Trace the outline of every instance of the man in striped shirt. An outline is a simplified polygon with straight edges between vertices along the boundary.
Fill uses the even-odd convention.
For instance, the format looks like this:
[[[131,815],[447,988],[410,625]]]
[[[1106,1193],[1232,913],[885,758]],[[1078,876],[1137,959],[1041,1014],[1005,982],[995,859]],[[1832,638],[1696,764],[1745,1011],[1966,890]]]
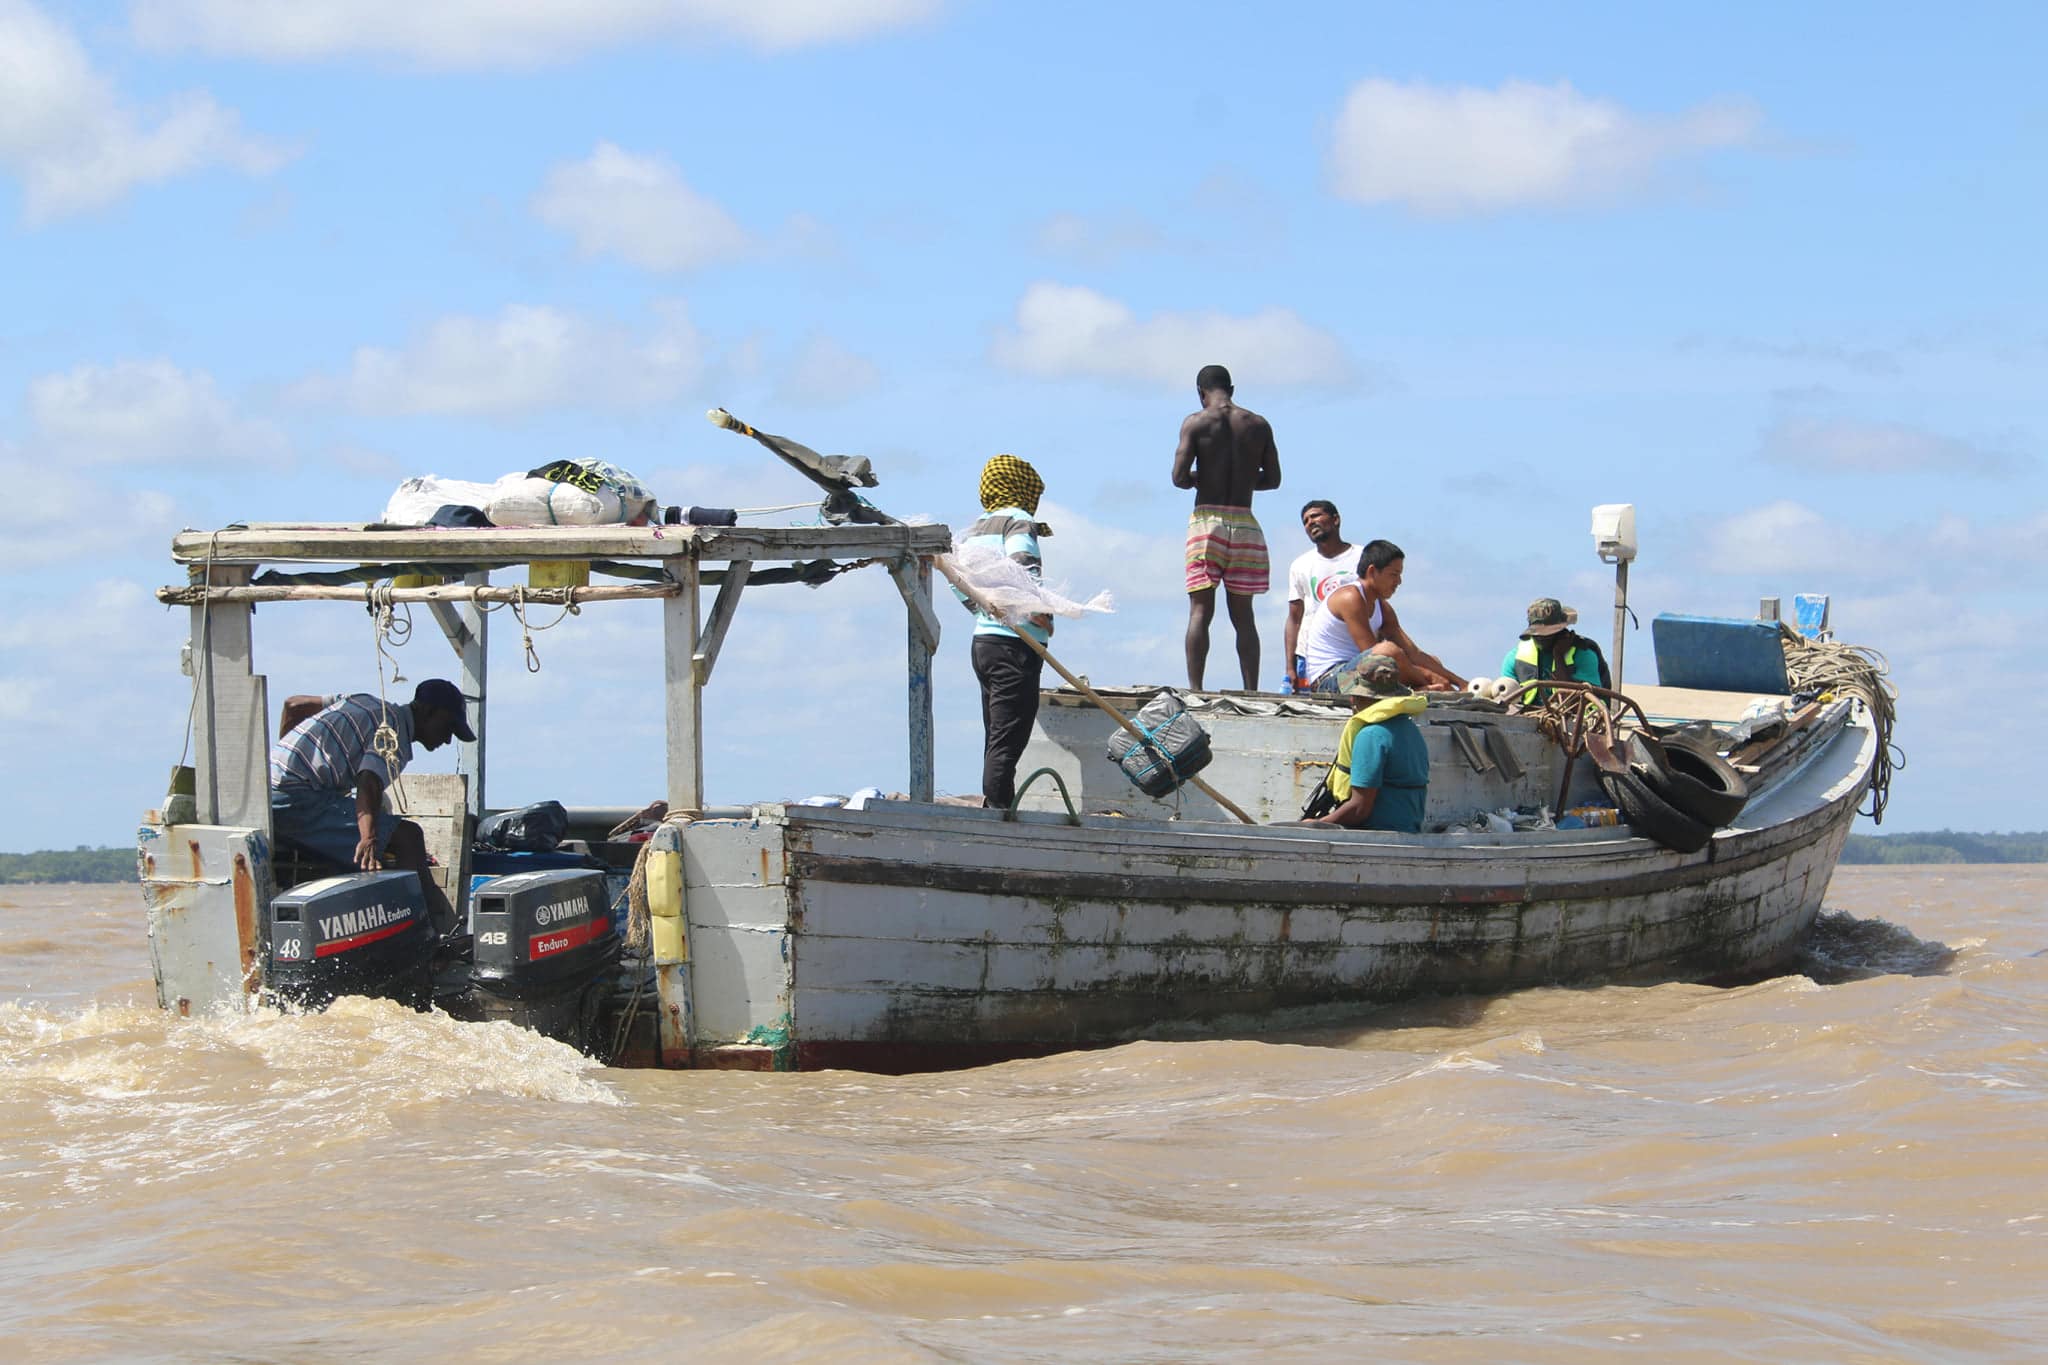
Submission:
[[[375,871],[382,866],[379,852],[388,853],[395,867],[418,872],[435,924],[446,932],[454,927],[454,910],[432,879],[421,828],[383,809],[383,794],[412,758],[414,742],[432,751],[455,737],[474,741],[459,688],[444,679],[429,679],[419,684],[410,703],[390,706],[368,693],[288,699],[283,712],[289,727],[271,751],[270,772],[273,830],[277,837],[337,863]],[[379,728],[389,726],[384,743],[378,743]]]

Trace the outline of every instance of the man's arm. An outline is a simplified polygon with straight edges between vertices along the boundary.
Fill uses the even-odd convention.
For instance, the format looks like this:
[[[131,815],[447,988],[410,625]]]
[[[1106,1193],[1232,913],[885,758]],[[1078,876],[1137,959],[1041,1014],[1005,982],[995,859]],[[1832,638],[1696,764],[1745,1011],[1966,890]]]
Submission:
[[[1196,487],[1195,469],[1196,451],[1194,434],[1199,414],[1192,414],[1183,422],[1175,455],[1172,478],[1175,488],[1188,489]]]
[[[1255,492],[1279,488],[1282,478],[1277,446],[1272,437],[1270,425],[1261,420],[1265,435],[1259,469],[1254,485]]]
[[[364,771],[357,773],[355,793],[356,817],[359,837],[354,856],[355,865],[361,869],[374,871],[380,868],[377,843],[377,816],[380,812],[385,783],[373,773]]]
[[[1297,687],[1301,686],[1304,680],[1296,674],[1295,663],[1299,631],[1304,615],[1304,603],[1302,598],[1292,598],[1288,604],[1287,618],[1283,633],[1284,651],[1284,675]]]
[[[1366,608],[1362,589],[1354,594],[1340,589],[1325,601],[1324,609],[1332,611],[1346,626],[1355,647],[1362,652],[1370,649],[1380,641],[1370,625],[1370,613]],[[1386,621],[1392,623],[1391,610],[1386,613]]]
[[[287,734],[305,719],[325,708],[327,701],[326,697],[304,694],[289,696],[282,704],[279,726],[279,739]]]
[[[1378,787],[1364,788],[1354,786],[1348,797],[1333,810],[1314,823],[1354,828],[1362,826],[1370,816],[1375,805],[1378,792]]]

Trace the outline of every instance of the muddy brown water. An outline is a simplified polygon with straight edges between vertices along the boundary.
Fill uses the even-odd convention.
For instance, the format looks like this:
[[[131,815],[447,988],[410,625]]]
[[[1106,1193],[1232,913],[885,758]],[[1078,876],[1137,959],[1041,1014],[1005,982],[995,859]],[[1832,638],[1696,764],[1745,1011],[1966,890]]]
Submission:
[[[9,1360],[709,1359],[714,1360],[1569,1360],[1620,1353],[1670,1360],[2023,1360],[2048,1352],[2048,867],[1842,868],[1796,972],[1746,986],[1558,989],[1426,1001],[1240,1036],[1151,1041],[964,1072],[909,1077],[610,1072],[532,1034],[352,1001],[320,1016],[175,1021],[154,1010],[139,891],[131,887],[0,887],[0,1345]]]

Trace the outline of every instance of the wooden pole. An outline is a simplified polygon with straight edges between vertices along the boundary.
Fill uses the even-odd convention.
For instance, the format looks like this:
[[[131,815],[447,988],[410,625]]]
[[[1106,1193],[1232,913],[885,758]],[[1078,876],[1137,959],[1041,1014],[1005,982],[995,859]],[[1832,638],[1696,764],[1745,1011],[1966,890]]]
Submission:
[[[1627,604],[1628,561],[1624,559],[1617,562],[1617,569],[1613,637],[1613,656],[1612,681],[1615,689],[1620,690],[1624,685],[1624,653]]]
[[[1127,733],[1147,744],[1154,743],[1118,710],[1089,687],[1087,683],[1070,672],[1042,645],[1021,630],[1015,634],[1069,684],[1114,720]],[[959,574],[944,557],[933,560],[943,575],[982,611],[1001,620],[1001,614],[976,589]],[[1258,823],[1236,804],[1210,786],[1199,777],[1190,775],[1185,781],[1207,795],[1243,823],[1253,825]]]
[[[699,565],[694,555],[685,557],[677,568],[682,578],[682,590],[664,603],[665,705],[667,748],[667,798],[671,812],[697,812],[703,808],[702,739],[702,696],[694,662],[700,636]]]

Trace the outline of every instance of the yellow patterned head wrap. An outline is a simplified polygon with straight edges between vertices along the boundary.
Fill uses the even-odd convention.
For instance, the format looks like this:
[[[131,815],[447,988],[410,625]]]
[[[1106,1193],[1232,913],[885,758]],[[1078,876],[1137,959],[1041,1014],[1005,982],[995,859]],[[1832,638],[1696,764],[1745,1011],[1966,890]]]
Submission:
[[[981,503],[985,511],[1007,506],[1017,507],[1035,515],[1044,487],[1044,481],[1028,462],[1008,454],[999,454],[989,460],[982,471],[979,490]]]

